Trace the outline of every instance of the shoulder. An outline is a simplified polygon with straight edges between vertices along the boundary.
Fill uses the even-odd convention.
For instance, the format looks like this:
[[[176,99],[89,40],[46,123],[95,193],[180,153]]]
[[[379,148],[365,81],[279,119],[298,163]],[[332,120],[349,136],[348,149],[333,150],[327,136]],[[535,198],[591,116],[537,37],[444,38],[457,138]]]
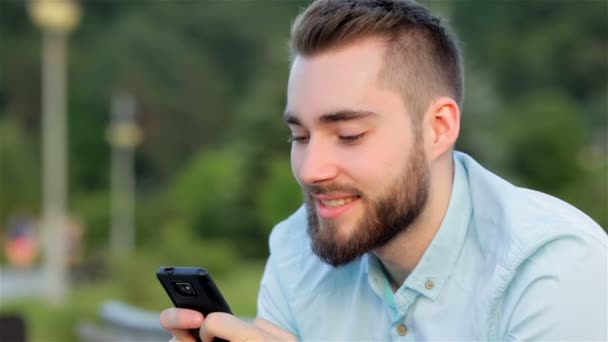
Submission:
[[[579,223],[576,219],[562,218],[549,224],[548,228],[551,232],[529,242],[530,248],[523,243],[519,253],[513,253],[513,258],[506,263],[509,274],[500,310],[503,320],[500,329],[501,334],[515,340],[606,340],[607,334],[605,323],[608,318],[607,296],[608,278],[608,251],[605,234],[602,238],[593,234],[593,230],[584,229],[586,222]]]
[[[466,168],[473,210],[470,237],[483,265],[481,273],[489,280],[486,302],[500,319],[496,338],[501,339],[507,336],[514,339],[535,340],[551,340],[558,336],[572,338],[605,336],[605,329],[587,314],[603,320],[606,316],[606,290],[608,275],[608,235],[596,222],[575,207],[555,197],[536,191],[515,186],[485,169],[468,156],[460,154],[455,156]]]
[[[593,251],[597,254],[605,253],[608,249],[608,237],[603,229],[585,214],[573,206],[559,199],[544,193],[515,186],[482,167],[471,158],[460,153],[457,157],[462,163],[467,172],[473,209],[473,219],[474,231],[483,254],[495,262],[506,268],[515,268],[547,245],[559,240],[577,241],[571,245],[560,243],[555,245],[558,250],[573,248]]]

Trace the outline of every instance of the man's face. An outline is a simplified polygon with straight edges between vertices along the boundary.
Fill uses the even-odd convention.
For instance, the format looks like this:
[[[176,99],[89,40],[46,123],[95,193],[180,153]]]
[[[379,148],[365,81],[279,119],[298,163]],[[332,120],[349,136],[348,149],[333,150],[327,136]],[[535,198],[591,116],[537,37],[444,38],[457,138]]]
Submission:
[[[412,113],[408,113],[402,98],[396,91],[381,85],[378,78],[383,62],[384,45],[378,39],[367,39],[312,57],[296,56],[289,78],[286,121],[292,133],[291,163],[294,175],[304,191],[308,213],[309,232],[315,253],[329,264],[336,266],[346,264],[365,253],[383,245],[408,227],[425,207],[429,188],[429,168],[424,152],[421,129],[412,123]]]

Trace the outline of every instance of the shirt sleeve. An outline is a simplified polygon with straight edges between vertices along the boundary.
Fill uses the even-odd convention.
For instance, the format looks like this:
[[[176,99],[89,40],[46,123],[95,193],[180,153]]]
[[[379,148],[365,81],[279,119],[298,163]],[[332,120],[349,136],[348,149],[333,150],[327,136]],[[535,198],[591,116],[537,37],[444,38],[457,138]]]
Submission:
[[[596,244],[570,237],[550,242],[538,250],[520,266],[504,297],[502,332],[503,340],[517,341],[530,340],[557,341],[575,340],[580,341],[608,341],[608,283],[607,247],[600,242]]]

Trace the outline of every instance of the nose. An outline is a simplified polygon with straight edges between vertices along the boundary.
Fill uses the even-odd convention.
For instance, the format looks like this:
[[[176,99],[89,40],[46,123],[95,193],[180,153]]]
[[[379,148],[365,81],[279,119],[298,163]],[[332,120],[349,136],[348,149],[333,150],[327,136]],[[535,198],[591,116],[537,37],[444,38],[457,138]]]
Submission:
[[[294,146],[292,149],[292,164],[294,167],[294,173],[300,184],[321,184],[325,182],[333,180],[338,174],[337,160],[329,147],[323,145],[320,141],[311,138],[307,144],[303,146]]]

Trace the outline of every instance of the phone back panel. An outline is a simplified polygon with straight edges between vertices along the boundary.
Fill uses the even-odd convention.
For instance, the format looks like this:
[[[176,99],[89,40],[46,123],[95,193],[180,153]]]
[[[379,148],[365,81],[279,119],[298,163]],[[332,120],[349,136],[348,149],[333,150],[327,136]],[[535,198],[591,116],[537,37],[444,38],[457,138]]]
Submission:
[[[176,307],[190,309],[198,311],[206,315],[212,312],[221,312],[232,313],[227,303],[209,274],[205,269],[198,267],[169,267],[163,266],[158,269],[157,273],[157,277]],[[187,285],[183,284],[189,284],[194,293],[188,291],[190,295],[184,295],[184,289]]]

